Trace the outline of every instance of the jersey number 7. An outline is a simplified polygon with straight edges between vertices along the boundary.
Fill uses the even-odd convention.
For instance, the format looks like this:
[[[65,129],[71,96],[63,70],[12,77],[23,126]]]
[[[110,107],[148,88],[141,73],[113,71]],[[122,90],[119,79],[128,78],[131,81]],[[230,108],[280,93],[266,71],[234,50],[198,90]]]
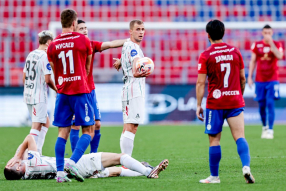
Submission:
[[[222,63],[221,66],[221,70],[222,72],[225,71],[226,68],[226,72],[224,78],[224,88],[227,88],[228,86],[228,80],[230,75],[231,67],[230,68],[230,63]]]
[[[69,59],[70,73],[70,74],[74,74],[74,65],[73,56],[73,52],[74,51],[70,50],[65,54],[65,51],[61,51],[59,55],[58,54],[58,58],[61,58],[62,59],[63,69],[63,74],[64,74],[68,73],[66,71],[66,57],[70,58]]]

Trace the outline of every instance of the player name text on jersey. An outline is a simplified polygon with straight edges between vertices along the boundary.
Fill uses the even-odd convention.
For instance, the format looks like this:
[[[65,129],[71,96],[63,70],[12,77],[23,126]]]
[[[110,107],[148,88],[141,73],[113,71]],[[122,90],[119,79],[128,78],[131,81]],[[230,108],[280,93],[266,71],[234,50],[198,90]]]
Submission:
[[[223,55],[215,57],[216,61],[216,63],[221,62],[219,61],[224,61],[233,60],[233,55]]]
[[[63,43],[56,45],[55,46],[58,51],[58,49],[69,48],[73,48],[74,46],[74,42],[66,42],[68,43]]]

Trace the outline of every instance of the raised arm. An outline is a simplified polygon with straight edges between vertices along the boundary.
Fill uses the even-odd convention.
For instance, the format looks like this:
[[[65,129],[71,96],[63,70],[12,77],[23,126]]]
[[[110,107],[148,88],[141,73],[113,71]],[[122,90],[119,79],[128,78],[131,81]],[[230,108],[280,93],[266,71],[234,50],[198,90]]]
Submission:
[[[199,120],[204,121],[204,119],[203,110],[201,106],[203,97],[204,96],[205,88],[206,78],[207,74],[198,74],[198,78],[196,84],[196,89],[197,105],[197,109],[196,114]]]
[[[13,158],[7,163],[6,167],[11,167],[16,163],[20,163],[21,160],[23,160],[23,157],[26,150],[27,149],[31,151],[37,151],[37,146],[35,141],[32,135],[28,134],[22,143],[18,148]]]
[[[250,88],[252,87],[253,83],[252,75],[253,75],[254,70],[256,66],[256,54],[254,53],[251,54],[251,59],[249,65],[248,81],[248,84]]]
[[[273,41],[273,40],[269,42],[271,50],[276,57],[278,59],[282,59],[283,57],[283,49],[281,48],[278,49]]]
[[[122,40],[118,40],[103,42],[101,46],[101,51],[112,48],[122,47],[123,45],[127,40],[128,39],[120,39]]]

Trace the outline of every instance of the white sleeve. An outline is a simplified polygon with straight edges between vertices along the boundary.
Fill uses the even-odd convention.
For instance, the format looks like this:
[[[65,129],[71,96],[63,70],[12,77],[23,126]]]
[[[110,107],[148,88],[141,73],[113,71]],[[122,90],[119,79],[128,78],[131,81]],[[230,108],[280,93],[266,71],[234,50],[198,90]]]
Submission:
[[[24,65],[23,72],[24,73],[28,72],[27,71],[26,64],[27,64],[27,60],[26,60]]]
[[[140,50],[138,45],[137,47],[133,42],[129,47],[127,51],[128,51],[128,55],[130,56],[131,62],[132,64],[135,58],[140,58],[139,54]]]
[[[48,56],[44,56],[41,61],[42,67],[42,68],[44,75],[52,74],[52,69],[47,57]]]

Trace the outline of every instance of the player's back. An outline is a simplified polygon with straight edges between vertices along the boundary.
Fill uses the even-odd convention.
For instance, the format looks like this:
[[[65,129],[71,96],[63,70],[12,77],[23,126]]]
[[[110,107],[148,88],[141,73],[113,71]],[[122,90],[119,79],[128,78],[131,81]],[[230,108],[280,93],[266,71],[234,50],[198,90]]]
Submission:
[[[55,74],[55,80],[58,91],[58,93],[70,95],[80,94],[85,93],[90,93],[90,90],[87,84],[87,79],[85,66],[86,64],[87,56],[91,54],[91,47],[89,39],[86,36],[76,32],[71,32],[69,33],[63,33],[60,35],[49,45],[48,52],[49,61],[53,62],[54,66]]]
[[[199,61],[199,73],[207,74],[209,83],[208,87],[207,108],[210,109],[232,109],[237,108],[244,107],[244,101],[241,90],[240,79],[240,70],[244,68],[244,65],[242,57],[238,49],[225,43],[218,43],[214,44],[201,54]]]
[[[44,70],[52,71],[51,70],[51,68],[49,64],[47,59],[47,55],[45,51],[37,49],[33,51],[27,56],[25,66],[23,71],[25,74],[24,95],[24,102],[28,104],[36,104],[41,102],[45,102],[46,104],[47,98],[47,86],[45,82],[45,75]]]

